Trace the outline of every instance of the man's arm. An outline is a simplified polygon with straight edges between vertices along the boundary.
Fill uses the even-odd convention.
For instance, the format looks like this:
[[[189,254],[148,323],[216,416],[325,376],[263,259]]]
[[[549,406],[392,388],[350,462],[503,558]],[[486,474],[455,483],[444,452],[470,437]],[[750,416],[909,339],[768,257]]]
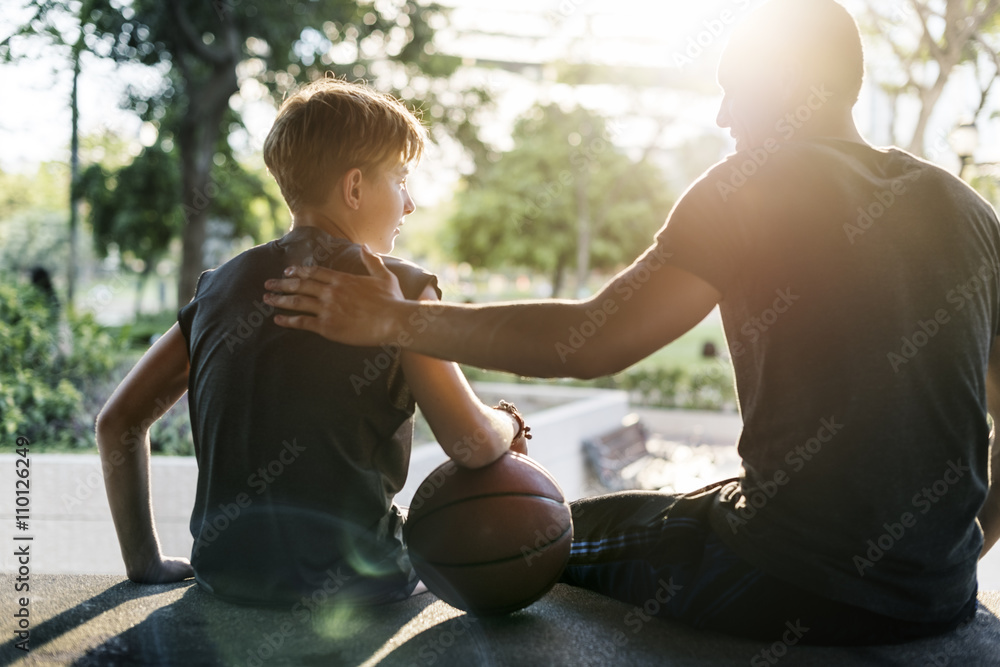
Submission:
[[[279,293],[264,296],[270,304],[305,314],[275,317],[276,324],[313,331],[329,339],[353,345],[374,345],[397,343],[407,349],[438,358],[535,377],[573,377],[587,379],[615,373],[644,358],[698,324],[721,299],[721,294],[704,280],[666,263],[661,250],[654,246],[634,263],[611,280],[596,296],[584,301],[535,301],[479,306],[405,301],[396,280],[377,256],[366,251],[362,256],[371,276],[346,274],[319,267],[295,267],[288,278],[266,282],[266,289]]]
[[[97,439],[105,475],[105,483],[112,515],[129,579],[141,583],[161,583],[184,580],[194,575],[187,558],[167,558],[162,555],[154,524],[149,480],[150,476],[149,460],[150,454],[149,429],[187,390],[189,364],[186,341],[176,324],[153,345],[119,385],[98,416],[96,426]]]
[[[989,466],[990,474],[990,485],[988,495],[978,517],[984,533],[984,544],[980,559],[1000,540],[1000,446],[996,442],[995,438],[991,438],[990,462]],[[987,389],[988,409],[995,422],[1000,421],[1000,337],[994,341],[990,357],[987,378]]]
[[[418,354],[405,349],[400,357],[406,379],[423,414],[446,454],[460,466],[471,468],[481,467],[493,462],[510,448],[517,428],[510,414],[493,409],[483,404],[474,393],[456,364]],[[437,301],[437,295],[429,286],[422,296],[422,300]],[[526,454],[523,438],[516,449]]]

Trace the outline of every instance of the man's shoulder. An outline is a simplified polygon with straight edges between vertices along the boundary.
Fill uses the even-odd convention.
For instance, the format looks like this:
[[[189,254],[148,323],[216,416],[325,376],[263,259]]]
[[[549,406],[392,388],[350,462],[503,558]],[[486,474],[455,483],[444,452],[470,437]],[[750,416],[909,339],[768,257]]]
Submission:
[[[895,147],[882,148],[846,140],[827,138],[781,142],[772,138],[755,147],[730,154],[706,170],[683,196],[703,206],[713,203],[722,207],[741,206],[756,202],[780,192],[787,198],[797,192],[838,187],[837,183],[849,180],[903,177],[912,180],[921,178],[942,183],[947,187],[964,187],[963,182],[937,165]]]

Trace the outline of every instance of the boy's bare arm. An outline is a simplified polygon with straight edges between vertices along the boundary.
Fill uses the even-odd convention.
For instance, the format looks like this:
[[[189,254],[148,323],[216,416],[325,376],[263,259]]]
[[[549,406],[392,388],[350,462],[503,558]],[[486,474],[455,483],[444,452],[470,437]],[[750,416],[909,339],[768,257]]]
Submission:
[[[1000,447],[994,438],[991,442],[990,461],[990,485],[987,498],[978,516],[984,535],[984,545],[980,557],[984,556],[1000,539]],[[995,423],[1000,420],[1000,337],[994,343],[991,353],[987,376],[987,395],[989,412],[993,417]]]
[[[177,324],[157,341],[129,373],[106,403],[97,419],[96,429],[109,503],[128,577],[138,583],[160,583],[183,580],[194,575],[187,558],[167,558],[162,555],[154,526],[149,480],[150,443],[148,435],[150,426],[183,395],[187,388],[189,364],[186,342]]]
[[[484,405],[474,393],[457,364],[403,350],[401,360],[407,381],[424,416],[446,454],[459,465],[471,468],[482,467],[494,461],[509,449],[516,430],[511,416]],[[433,302],[438,300],[436,293],[428,287],[420,299]]]
[[[591,378],[618,372],[667,344],[700,322],[722,298],[718,291],[700,278],[665,263],[655,246],[606,285],[599,294],[586,301],[541,301],[479,306],[465,306],[404,300],[395,278],[375,255],[363,254],[371,276],[343,274],[320,267],[295,268],[292,277],[267,282],[266,289],[284,294],[270,294],[265,297],[270,304],[305,313],[301,315],[274,318],[279,325],[313,331],[331,340],[360,346],[397,343],[414,352],[486,368],[503,370],[527,376]]]

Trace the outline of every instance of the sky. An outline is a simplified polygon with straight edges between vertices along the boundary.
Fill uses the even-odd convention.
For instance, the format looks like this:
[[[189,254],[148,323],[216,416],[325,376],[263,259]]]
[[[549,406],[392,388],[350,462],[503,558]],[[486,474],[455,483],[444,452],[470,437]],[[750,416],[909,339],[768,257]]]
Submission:
[[[483,126],[482,137],[500,150],[510,147],[510,130],[514,120],[537,100],[577,103],[625,120],[616,142],[638,146],[647,141],[652,124],[643,114],[662,113],[672,117],[671,129],[660,139],[666,150],[704,132],[729,137],[714,125],[720,95],[714,87],[713,75],[719,52],[731,31],[761,0],[505,0],[445,0],[453,9],[451,25],[437,34],[438,50],[472,59],[515,60],[541,64],[538,82],[503,71],[475,68],[466,75],[497,94],[498,108]],[[0,168],[9,171],[32,171],[41,160],[68,160],[70,75],[64,54],[53,48],[35,47],[30,59],[0,68]],[[612,86],[572,87],[545,82],[544,63],[566,59],[603,63],[627,68],[639,64],[661,68],[673,74],[699,74],[709,95],[651,91],[643,99],[627,98]],[[140,67],[119,67],[93,57],[86,57],[80,89],[81,127],[84,134],[108,130],[134,140],[133,150],[140,150],[140,139],[150,140],[136,118],[118,108],[126,83],[141,80]],[[942,103],[932,126],[930,157],[947,164],[954,159],[946,147],[946,136],[971,105],[968,85],[958,84]],[[432,200],[447,197],[462,167],[459,157],[441,148],[428,159],[435,160],[434,178],[425,175],[424,189]],[[884,112],[878,95],[867,89],[855,113],[860,126],[874,144],[885,143]],[[249,155],[258,151],[275,113],[270,103],[241,102],[250,134],[244,147]],[[1000,141],[994,123],[984,125],[979,160],[1000,161]],[[11,0],[0,19],[0,34],[6,34],[18,20],[17,0]],[[855,9],[863,0],[843,0],[848,9]]]

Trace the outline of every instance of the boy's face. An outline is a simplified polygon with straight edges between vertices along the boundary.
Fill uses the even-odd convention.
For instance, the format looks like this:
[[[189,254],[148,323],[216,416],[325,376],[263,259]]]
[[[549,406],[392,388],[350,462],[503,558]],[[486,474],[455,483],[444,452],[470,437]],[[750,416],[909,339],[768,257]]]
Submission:
[[[361,223],[357,231],[360,243],[367,243],[374,252],[388,253],[393,250],[395,238],[400,232],[404,217],[415,210],[415,205],[410,197],[406,187],[406,180],[410,170],[409,166],[398,163],[388,167],[376,167],[365,174],[363,182],[364,193],[361,202]]]

